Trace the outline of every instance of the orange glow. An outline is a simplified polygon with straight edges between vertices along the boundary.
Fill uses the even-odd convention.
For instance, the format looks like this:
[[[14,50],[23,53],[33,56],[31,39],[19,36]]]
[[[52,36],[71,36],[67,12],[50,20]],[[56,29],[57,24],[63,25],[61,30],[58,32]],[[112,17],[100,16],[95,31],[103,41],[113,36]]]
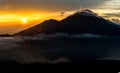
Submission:
[[[13,13],[15,14],[11,13],[13,14],[9,13],[3,13],[5,14],[0,14],[0,23],[7,23],[9,22],[12,23],[10,22],[22,24],[21,23],[22,20],[22,23],[26,23],[26,24],[32,21],[36,21],[37,20],[41,21],[49,19],[53,18],[51,19],[57,19],[58,17],[59,20],[63,18],[60,17],[60,14],[56,13],[58,14],[54,13],[52,13],[45,15],[47,14],[33,13],[27,13],[29,14],[25,13],[15,13],[17,14]],[[9,25],[11,24],[7,24]],[[2,24],[0,24],[0,25],[1,25]]]
[[[22,18],[22,21],[24,24],[27,23],[27,18]]]
[[[36,25],[44,21],[45,20],[52,19],[50,18],[55,19],[59,20],[63,18],[63,16],[62,18],[59,12],[58,13],[54,12],[56,13],[49,12],[37,11],[32,10],[34,11],[29,11],[23,10],[21,11],[3,11],[5,12],[0,11],[0,34],[5,33],[13,34],[20,31]]]
[[[3,22],[17,22],[21,21],[21,18],[23,22],[24,20],[24,23],[26,19],[33,20],[35,20],[42,19],[40,15],[35,16],[37,15],[24,15],[24,16],[13,14],[3,14],[5,15],[0,15],[0,23]],[[38,16],[39,16],[39,17],[38,18]],[[27,18],[24,18],[25,17]]]

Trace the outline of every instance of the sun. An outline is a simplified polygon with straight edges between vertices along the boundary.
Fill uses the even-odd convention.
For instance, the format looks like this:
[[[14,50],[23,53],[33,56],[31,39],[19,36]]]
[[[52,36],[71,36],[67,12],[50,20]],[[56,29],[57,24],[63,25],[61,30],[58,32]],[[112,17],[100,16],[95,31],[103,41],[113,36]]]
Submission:
[[[27,23],[27,18],[22,18],[22,21],[24,24]]]

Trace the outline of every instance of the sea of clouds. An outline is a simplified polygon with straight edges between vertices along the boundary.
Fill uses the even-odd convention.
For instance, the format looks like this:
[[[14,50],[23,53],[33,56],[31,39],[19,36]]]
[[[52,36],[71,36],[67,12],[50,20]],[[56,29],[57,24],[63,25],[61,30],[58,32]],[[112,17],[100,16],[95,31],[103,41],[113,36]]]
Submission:
[[[49,35],[42,34],[32,37],[1,37],[0,40],[0,60],[14,60],[19,61],[23,63],[37,62],[41,62],[43,63],[45,62],[54,63],[62,61],[62,62],[69,61],[73,61],[88,60],[105,59],[116,59],[120,60],[120,42],[120,38],[111,38],[107,36],[104,36],[92,34],[71,34],[71,35],[63,33],[59,33],[55,34]],[[69,38],[69,40],[63,40],[67,38]],[[60,39],[58,38],[63,38],[64,39]],[[56,38],[58,39],[54,39],[52,38]],[[74,39],[76,40],[73,40]]]

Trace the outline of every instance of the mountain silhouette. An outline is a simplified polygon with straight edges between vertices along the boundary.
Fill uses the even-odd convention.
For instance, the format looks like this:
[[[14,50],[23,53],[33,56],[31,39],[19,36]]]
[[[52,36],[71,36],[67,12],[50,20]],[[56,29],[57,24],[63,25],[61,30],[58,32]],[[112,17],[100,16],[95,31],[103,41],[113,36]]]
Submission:
[[[107,35],[119,35],[120,33],[120,26],[103,18],[99,16],[95,13],[90,10],[86,9],[83,10],[75,13],[76,14],[71,15],[60,21],[55,20],[53,19],[47,20],[35,26],[30,28],[17,33],[14,35],[36,35],[42,33],[46,34],[57,33],[61,33],[76,34],[81,34],[88,33],[92,34]]]
[[[27,36],[25,35],[29,36],[38,34],[43,33],[47,33],[45,34],[51,33],[55,33],[56,32],[59,25],[60,25],[59,21],[52,19],[48,20],[47,20],[35,26],[28,29],[22,31],[15,34],[13,35],[18,35]]]

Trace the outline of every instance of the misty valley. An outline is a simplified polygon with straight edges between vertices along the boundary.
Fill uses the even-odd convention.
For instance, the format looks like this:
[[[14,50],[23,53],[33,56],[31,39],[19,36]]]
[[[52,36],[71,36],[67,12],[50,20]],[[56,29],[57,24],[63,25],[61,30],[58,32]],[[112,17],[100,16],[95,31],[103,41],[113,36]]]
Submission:
[[[119,71],[119,68],[115,67],[120,65],[120,56],[119,58],[120,52],[120,42],[119,44],[120,38],[118,37],[101,37],[95,36],[88,38],[88,33],[86,38],[85,35],[83,39],[83,35],[81,35],[82,37],[73,38],[73,34],[72,37],[60,36],[55,38],[55,37],[50,38],[36,37],[1,37],[0,40],[0,63],[1,66],[0,67],[2,67],[2,71],[6,72],[10,71],[13,72],[17,71],[15,72],[50,72],[48,71],[56,72],[61,71],[65,72],[65,71],[69,72],[74,71],[78,71],[91,72],[95,73],[98,70],[100,70],[100,72],[106,72],[110,71],[116,72],[114,71]],[[92,35],[91,33],[90,37]],[[57,67],[58,69],[55,68]]]
[[[71,37],[60,36],[55,38],[55,37],[50,38],[38,37],[1,37],[0,40],[1,44],[0,42],[0,60],[14,60],[18,61],[22,63],[40,62],[52,63],[62,61],[62,62],[66,61],[71,62],[77,62],[87,60],[118,60],[120,59],[119,55],[120,51],[120,42],[119,44],[120,38],[118,37],[102,37],[94,36],[90,38],[84,36],[84,38],[82,37],[73,38],[73,34],[71,39]]]

